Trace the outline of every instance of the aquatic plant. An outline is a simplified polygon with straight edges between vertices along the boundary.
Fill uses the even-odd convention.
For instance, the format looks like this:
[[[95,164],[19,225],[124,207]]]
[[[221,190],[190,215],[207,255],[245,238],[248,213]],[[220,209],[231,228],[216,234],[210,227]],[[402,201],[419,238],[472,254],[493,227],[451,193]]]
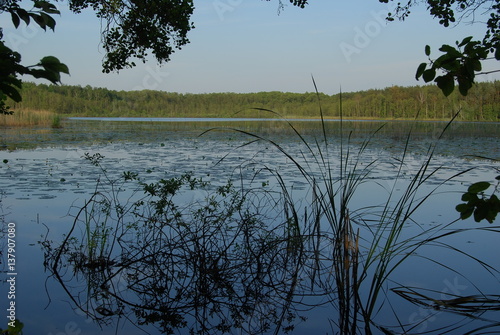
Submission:
[[[487,196],[484,192],[491,186],[491,182],[484,181],[475,183],[469,186],[467,192],[462,195],[461,200],[465,202],[456,206],[456,210],[460,213],[460,219],[466,219],[472,215],[473,215],[475,221],[479,222],[483,220],[493,223],[497,215],[500,211],[500,201],[494,192],[500,188],[500,175],[496,177],[497,183],[491,195]]]
[[[498,270],[449,244],[440,241],[445,238],[474,230],[453,228],[455,221],[420,230],[412,229],[412,235],[408,236],[406,230],[415,225],[414,215],[446,183],[470,171],[466,169],[448,176],[429,188],[430,181],[445,167],[432,165],[436,149],[454,118],[445,126],[434,142],[430,143],[419,164],[411,172],[406,168],[407,158],[410,154],[411,130],[406,136],[402,152],[394,161],[391,178],[392,186],[381,187],[377,200],[379,204],[356,207],[352,200],[366,183],[381,184],[372,176],[374,170],[380,167],[377,159],[367,161],[365,154],[371,140],[383,126],[371,134],[357,147],[350,144],[352,131],[345,135],[341,126],[341,143],[331,143],[318,96],[322,127],[320,136],[308,140],[286,119],[281,118],[297,136],[303,148],[298,155],[290,152],[273,139],[236,128],[230,129],[253,138],[248,144],[261,141],[273,147],[295,166],[299,175],[308,183],[312,194],[311,200],[304,206],[307,210],[299,218],[297,201],[290,200],[290,185],[286,185],[278,169],[272,170],[281,187],[282,196],[287,199],[290,212],[294,213],[294,221],[301,224],[296,229],[301,241],[311,241],[308,251],[313,255],[314,263],[309,270],[309,278],[322,288],[337,312],[336,320],[332,319],[333,333],[348,334],[372,334],[375,330],[386,334],[407,333],[426,320],[411,324],[402,323],[396,310],[387,299],[390,291],[413,302],[417,300],[401,286],[390,289],[388,285],[394,272],[425,246],[431,245],[456,252],[459,257],[472,258],[492,276],[498,279]],[[479,295],[455,296],[453,301],[458,305],[464,301],[470,306],[479,306],[486,302],[492,311],[500,304],[493,294],[489,299],[483,292]],[[377,321],[377,315],[386,307],[397,322],[392,326]],[[479,325],[479,329],[499,326],[492,320],[483,319],[486,325]],[[430,262],[452,271],[447,264],[436,259],[426,259]],[[437,330],[441,333],[456,330],[455,325],[449,325]],[[265,110],[275,116],[282,116],[271,110]],[[490,230],[498,234],[498,226]],[[340,109],[342,112],[342,100],[340,96]],[[220,129],[213,128],[206,133]]]
[[[102,164],[103,157],[97,154],[86,156],[89,161],[100,168],[102,175],[91,198],[76,212],[72,227],[61,244],[57,245],[47,239],[42,242],[46,255],[46,266],[67,291],[75,305],[99,323],[109,323],[115,318],[129,318],[138,326],[154,325],[164,333],[172,333],[179,328],[198,334],[212,334],[235,331],[251,334],[262,333],[274,328],[281,331],[291,330],[301,319],[300,310],[292,301],[307,290],[299,279],[304,258],[299,242],[293,243],[293,218],[282,210],[271,192],[260,189],[247,188],[237,189],[231,181],[215,186],[188,173],[152,182],[143,181],[135,172],[127,172],[116,178],[110,178]],[[66,272],[68,265],[73,271]]]
[[[100,176],[93,194],[75,214],[72,227],[60,245],[44,240],[47,267],[66,290],[75,305],[98,323],[127,319],[137,326],[153,326],[165,333],[173,333],[177,328],[199,334],[238,332],[251,334],[288,332],[305,320],[304,312],[319,306],[332,306],[328,321],[333,332],[343,334],[390,334],[417,333],[437,311],[448,311],[479,322],[471,329],[498,329],[498,322],[484,314],[499,307],[497,295],[484,293],[472,281],[470,290],[445,296],[441,291],[396,283],[396,271],[413,260],[426,261],[459,276],[460,272],[438,258],[426,255],[426,248],[435,248],[473,262],[497,281],[498,273],[496,268],[449,243],[447,239],[478,231],[500,232],[497,226],[464,228],[454,225],[460,220],[431,226],[419,226],[415,216],[442,186],[468,170],[438,176],[444,167],[432,164],[439,141],[449,128],[450,122],[417,160],[411,160],[411,129],[404,140],[401,152],[388,163],[368,154],[372,138],[383,131],[384,124],[361,142],[354,142],[351,130],[340,124],[341,137],[331,137],[323,119],[320,135],[303,135],[291,121],[282,121],[299,140],[293,148],[280,144],[278,139],[235,128],[223,128],[251,138],[233,151],[263,143],[268,150],[261,155],[245,158],[228,181],[212,184],[190,173],[178,174],[152,181],[132,171],[113,177],[103,163],[105,159],[99,154],[87,155],[87,159],[98,168]],[[267,154],[283,156],[294,171],[294,181],[306,183],[307,187],[299,192],[289,185],[286,177],[278,167],[258,161]],[[405,322],[394,304],[394,297],[430,309],[428,317]],[[377,199],[361,202],[356,199],[371,184],[378,185]],[[435,329],[425,329],[426,333],[453,333],[463,325],[437,324]],[[383,168],[389,177],[382,181],[376,172]],[[230,158],[230,152],[216,163],[223,164]],[[275,111],[258,108],[277,117]],[[218,129],[211,129],[201,135],[206,136]],[[266,175],[266,182],[261,182],[260,174]]]

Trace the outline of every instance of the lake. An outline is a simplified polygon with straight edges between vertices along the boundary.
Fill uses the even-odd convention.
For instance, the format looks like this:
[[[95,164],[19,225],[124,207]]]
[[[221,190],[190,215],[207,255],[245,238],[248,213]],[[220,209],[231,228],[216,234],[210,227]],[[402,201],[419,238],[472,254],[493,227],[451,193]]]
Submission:
[[[452,123],[443,134],[447,122],[367,121],[310,120],[75,118],[63,121],[63,128],[2,129],[0,172],[2,235],[2,272],[6,278],[0,288],[3,330],[12,314],[24,324],[24,334],[74,334],[243,333],[335,334],[352,328],[364,335],[367,322],[374,333],[500,333],[498,320],[499,296],[498,219],[494,223],[459,220],[455,207],[470,184],[481,181],[494,182],[500,168],[500,123]],[[363,320],[361,312],[370,313],[370,322]]]

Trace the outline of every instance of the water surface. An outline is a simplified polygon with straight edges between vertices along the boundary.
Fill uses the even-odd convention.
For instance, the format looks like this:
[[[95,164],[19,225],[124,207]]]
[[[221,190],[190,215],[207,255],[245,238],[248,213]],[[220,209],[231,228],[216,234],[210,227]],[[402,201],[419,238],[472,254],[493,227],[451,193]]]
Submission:
[[[93,193],[103,171],[82,158],[87,153],[104,155],[103,166],[109,175],[118,177],[125,171],[137,172],[148,182],[179,175],[188,171],[216,185],[224,184],[228,179],[245,180],[246,186],[278,189],[273,171],[278,171],[297,203],[306,208],[313,196],[309,185],[297,169],[295,162],[301,163],[320,179],[324,172],[314,163],[320,153],[328,156],[331,172],[338,173],[344,156],[356,157],[368,137],[369,143],[360,160],[354,160],[359,169],[366,168],[371,170],[365,182],[353,196],[351,212],[361,217],[372,206],[383,204],[390,190],[402,192],[426,159],[429,149],[440,138],[429,169],[439,169],[426,183],[417,198],[425,196],[439,186],[435,193],[415,214],[415,225],[403,233],[412,236],[416,232],[452,222],[458,217],[454,208],[460,201],[461,194],[471,183],[482,180],[493,181],[500,167],[497,161],[500,157],[499,123],[453,123],[443,135],[444,122],[410,122],[327,121],[323,130],[319,121],[293,120],[288,123],[280,120],[140,119],[76,118],[65,121],[62,128],[3,129],[1,135],[0,189],[3,221],[16,224],[16,296],[17,316],[25,325],[25,333],[51,334],[90,333],[142,333],[127,320],[119,320],[107,326],[98,325],[75,306],[59,283],[44,270],[44,256],[38,242],[44,239],[61,240],[68,232],[76,212]],[[404,263],[391,277],[390,286],[410,285],[443,293],[477,294],[479,288],[489,294],[497,292],[498,278],[473,260],[437,246],[424,249],[419,255]],[[479,258],[496,269],[500,268],[495,247],[499,236],[482,230],[461,237],[450,236],[447,242],[465,254]],[[416,330],[421,333],[451,322],[468,323],[469,319],[444,312],[430,310],[394,298],[404,324],[421,320]],[[295,333],[306,334],[310,332],[333,333],[329,319],[335,319],[336,312],[331,304],[321,305],[312,297],[310,302],[321,306],[303,313],[308,320],[297,323]],[[486,223],[478,224],[468,220],[456,223],[455,227],[495,227]],[[405,152],[402,177],[395,186],[395,177]],[[448,264],[449,270],[428,262],[427,258]],[[6,249],[3,241],[2,268],[6,272]],[[448,182],[449,177],[467,169],[472,170]],[[7,295],[7,286],[4,281],[1,296]],[[6,308],[6,300],[2,298],[2,311]],[[146,329],[155,334],[155,329],[145,325]],[[328,143],[325,147],[324,130]]]

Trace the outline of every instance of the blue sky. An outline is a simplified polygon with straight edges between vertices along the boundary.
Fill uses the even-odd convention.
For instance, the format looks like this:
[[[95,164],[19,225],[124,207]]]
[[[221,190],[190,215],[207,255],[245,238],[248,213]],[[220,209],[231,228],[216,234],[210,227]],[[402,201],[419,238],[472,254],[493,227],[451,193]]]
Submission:
[[[63,84],[102,87],[117,90],[131,90],[150,89],[186,93],[280,91],[290,92],[309,92],[315,90],[310,76],[314,76],[319,90],[328,94],[337,94],[341,88],[346,92],[399,85],[404,86],[424,84],[415,80],[414,75],[418,64],[426,60],[423,47],[428,43],[435,52],[444,43],[451,43],[470,35],[481,37],[485,34],[483,25],[469,25],[465,23],[453,28],[444,28],[431,18],[423,6],[417,7],[406,21],[387,23],[383,20],[390,7],[375,0],[313,1],[304,10],[289,5],[277,15],[278,1],[246,0],[198,0],[192,19],[196,27],[189,35],[191,43],[174,53],[170,62],[160,66],[153,59],[132,69],[126,69],[117,74],[103,74],[101,70],[103,51],[100,47],[100,23],[91,10],[79,14],[71,14],[62,3],[55,32],[41,30],[35,26],[4,29],[6,43],[22,53],[24,65],[36,63],[42,56],[53,55],[69,66],[71,75],[63,77]],[[483,76],[481,80],[499,79],[498,75]],[[496,65],[494,61],[485,68],[491,69]],[[10,19],[4,13],[2,20]]]

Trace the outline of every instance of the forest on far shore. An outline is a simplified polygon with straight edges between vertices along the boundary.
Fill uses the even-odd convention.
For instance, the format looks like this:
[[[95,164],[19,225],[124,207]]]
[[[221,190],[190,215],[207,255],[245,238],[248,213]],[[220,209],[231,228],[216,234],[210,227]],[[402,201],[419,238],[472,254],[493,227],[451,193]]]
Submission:
[[[470,121],[500,121],[500,81],[478,83],[470,90],[468,95],[463,98],[456,89],[448,98],[444,96],[439,88],[433,85],[405,87],[397,86],[363,91],[329,95],[321,93],[295,93],[275,92],[186,94],[147,90],[139,91],[116,91],[88,86],[52,85],[24,83],[22,91],[23,101],[20,103],[8,102],[13,110],[41,110],[53,112],[63,116],[126,117],[276,117],[276,115],[267,111],[251,109],[258,108],[270,110],[286,118],[320,118],[320,106],[325,118],[337,118],[341,115],[346,118],[395,119],[413,119],[418,115],[419,119],[449,119],[460,109],[459,120]]]

